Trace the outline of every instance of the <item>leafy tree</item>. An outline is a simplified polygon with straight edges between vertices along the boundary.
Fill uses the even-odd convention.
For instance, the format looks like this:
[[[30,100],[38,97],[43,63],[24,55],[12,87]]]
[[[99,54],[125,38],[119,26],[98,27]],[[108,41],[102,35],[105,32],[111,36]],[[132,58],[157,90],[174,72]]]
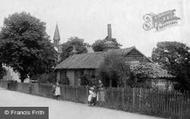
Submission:
[[[34,80],[39,83],[54,83],[55,85],[56,81],[56,73],[54,72],[50,72],[46,73],[33,75],[33,76],[29,78],[32,80]]]
[[[110,49],[119,49],[121,45],[116,41],[117,40],[113,38],[111,39],[106,38],[103,40],[99,40],[95,41],[92,45],[94,51],[98,52],[99,51],[104,51]]]
[[[157,42],[157,47],[153,49],[152,56],[152,60],[158,63],[163,66],[163,68],[167,69],[172,75],[176,76],[175,81],[178,82],[180,90],[181,89],[186,89],[190,90],[190,48],[184,44],[179,42],[159,42],[158,44]]]
[[[92,44],[93,50],[97,52],[100,51],[104,51],[106,46],[105,45],[103,40],[98,40],[96,41]]]
[[[62,61],[71,55],[75,54],[73,53],[77,54],[86,53],[87,51],[86,46],[89,44],[85,43],[84,44],[84,40],[80,38],[76,37],[71,37],[67,42],[62,44],[62,47],[61,60]],[[72,51],[76,50],[75,51],[75,52]]]
[[[100,66],[98,70],[98,74],[97,75],[98,79],[101,79],[104,86],[106,87],[111,86],[115,87],[119,86],[121,87],[126,86],[129,80],[130,76],[130,69],[129,65],[126,64],[123,56],[120,55],[112,51],[110,51],[105,57],[104,61]]]
[[[15,13],[4,19],[4,24],[0,33],[0,61],[5,64],[12,67],[12,68],[20,73],[20,78],[22,82],[23,82],[26,77],[30,75],[30,77],[34,75],[39,74],[46,72],[49,72],[55,64],[57,59],[57,55],[56,52],[53,47],[45,30],[46,30],[45,23],[39,20],[39,19],[32,16],[28,13],[23,12],[21,13]]]

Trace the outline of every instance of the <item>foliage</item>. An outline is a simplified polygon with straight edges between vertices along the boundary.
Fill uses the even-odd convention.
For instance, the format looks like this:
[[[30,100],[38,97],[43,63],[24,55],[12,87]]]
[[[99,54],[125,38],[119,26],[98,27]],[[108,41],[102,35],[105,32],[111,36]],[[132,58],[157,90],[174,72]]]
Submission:
[[[110,48],[115,49],[119,49],[121,45],[116,41],[117,40],[112,38],[111,40],[108,40],[107,38],[103,40],[98,40],[96,41],[92,44],[93,50],[97,52],[100,51],[104,51],[110,49]]]
[[[93,50],[97,52],[100,51],[104,51],[106,46],[105,45],[103,40],[98,40],[96,41],[92,44]]]
[[[62,61],[68,57],[72,55],[73,55],[73,50],[77,50],[76,51],[75,53],[77,54],[86,53],[87,51],[86,46],[89,44],[85,43],[84,44],[84,40],[80,38],[76,37],[71,37],[67,42],[62,44],[62,47],[61,60]]]
[[[106,55],[104,62],[100,65],[100,66],[98,70],[98,74],[97,75],[98,79],[100,79],[105,87],[111,86],[116,87],[120,86],[121,87],[125,86],[128,82],[130,77],[130,69],[129,65],[126,64],[125,61],[124,57],[112,51],[110,52]]]
[[[40,83],[56,83],[56,73],[54,72],[48,72],[50,73],[46,73],[34,75],[31,77],[31,80],[35,80]]]
[[[158,63],[163,66],[163,68],[167,69],[172,75],[176,76],[176,77],[175,81],[178,82],[180,90],[181,89],[186,89],[190,90],[190,54],[190,48],[184,44],[179,42],[159,42],[157,45],[156,49],[155,47],[152,53],[152,60]]]
[[[4,19],[4,24],[0,33],[0,58],[1,62],[7,65],[12,67],[12,68],[20,73],[20,78],[22,83],[27,76],[32,76],[37,74],[41,74],[47,72],[49,72],[55,64],[57,59],[57,55],[55,50],[54,50],[53,46],[50,42],[49,37],[45,31],[46,30],[45,23],[40,21],[39,19],[32,16],[28,13],[23,12],[21,13],[15,13]]]

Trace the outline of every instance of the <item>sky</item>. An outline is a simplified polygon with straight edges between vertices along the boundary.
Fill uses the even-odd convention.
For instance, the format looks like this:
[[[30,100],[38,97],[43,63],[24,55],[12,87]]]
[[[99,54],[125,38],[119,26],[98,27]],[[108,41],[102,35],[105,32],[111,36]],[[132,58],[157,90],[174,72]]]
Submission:
[[[61,43],[66,42],[70,36],[71,37],[76,36],[84,39],[84,41],[90,44],[94,43],[97,39],[104,39],[107,35],[107,24],[112,24],[112,36],[121,44],[123,48],[134,46],[140,51],[147,56],[151,56],[152,49],[156,46],[157,42],[166,41],[179,41],[190,45],[190,14],[187,12],[190,11],[190,0],[2,0],[0,6],[0,27],[2,27],[4,19],[10,15],[16,12],[20,12],[25,11],[38,18],[46,23],[46,31],[52,40],[55,29],[56,24],[58,24],[60,34],[61,38]],[[144,23],[143,16],[150,13],[158,14],[172,9],[176,9],[175,15],[180,18],[179,22],[174,26],[167,27],[161,31],[157,31],[153,29],[149,31],[145,31],[142,27]]]

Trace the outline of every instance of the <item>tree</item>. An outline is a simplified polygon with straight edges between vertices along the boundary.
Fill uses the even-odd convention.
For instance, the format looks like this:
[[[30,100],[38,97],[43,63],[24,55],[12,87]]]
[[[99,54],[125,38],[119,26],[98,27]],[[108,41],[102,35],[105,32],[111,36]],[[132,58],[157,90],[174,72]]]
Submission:
[[[159,42],[158,44],[157,42],[157,47],[153,49],[152,56],[152,60],[158,63],[163,66],[163,68],[167,69],[172,75],[176,76],[175,81],[178,82],[180,90],[181,89],[186,89],[190,90],[190,54],[190,48],[184,44],[179,42]]]
[[[34,80],[39,83],[54,83],[55,85],[56,81],[56,73],[54,72],[50,72],[46,73],[33,75],[33,76],[29,78],[32,80]]]
[[[30,76],[30,77],[36,74],[40,74],[45,72],[49,72],[55,64],[57,59],[57,54],[52,45],[49,39],[49,37],[45,31],[46,30],[45,23],[39,20],[39,19],[32,16],[28,13],[23,12],[21,13],[15,13],[4,19],[4,24],[0,33],[0,61],[5,64],[12,67],[12,68],[20,73],[20,78],[22,82],[23,82],[26,77]]]
[[[97,74],[98,79],[101,79],[103,84],[104,84],[105,87],[111,86],[116,87],[122,87],[126,86],[130,78],[130,69],[129,65],[126,64],[125,61],[124,57],[118,54],[113,51],[110,51],[105,57],[104,61],[100,66],[98,70],[98,74]]]
[[[61,60],[62,61],[68,57],[74,54],[74,53],[77,54],[86,53],[87,51],[86,46],[89,44],[85,43],[84,44],[84,40],[80,38],[76,37],[71,37],[67,42],[62,44],[62,47]]]
[[[93,50],[97,52],[100,51],[104,51],[106,46],[105,45],[103,40],[98,40],[96,41],[92,44]]]
[[[99,51],[104,51],[110,49],[119,49],[121,45],[117,42],[117,40],[113,38],[111,39],[106,38],[103,40],[99,40],[95,41],[92,45],[94,51],[98,52]]]

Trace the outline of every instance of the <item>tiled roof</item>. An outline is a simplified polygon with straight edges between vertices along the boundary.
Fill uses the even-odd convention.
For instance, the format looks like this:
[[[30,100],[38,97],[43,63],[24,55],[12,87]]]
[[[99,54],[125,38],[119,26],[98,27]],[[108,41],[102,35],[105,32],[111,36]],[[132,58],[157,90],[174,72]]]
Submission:
[[[102,61],[103,63],[104,59],[104,53],[102,52],[96,52],[94,53],[75,54],[75,55],[69,57],[69,58],[66,59],[56,66],[56,69],[93,69],[98,68]]]
[[[125,55],[125,56],[131,51],[136,48],[134,47],[128,47],[130,48],[120,49],[113,49],[109,50],[106,52],[96,52],[92,53],[76,54],[74,55],[69,57],[56,66],[55,70],[56,69],[94,69],[98,68],[100,64],[104,61],[105,55],[109,53],[110,52],[114,52],[121,55]]]

